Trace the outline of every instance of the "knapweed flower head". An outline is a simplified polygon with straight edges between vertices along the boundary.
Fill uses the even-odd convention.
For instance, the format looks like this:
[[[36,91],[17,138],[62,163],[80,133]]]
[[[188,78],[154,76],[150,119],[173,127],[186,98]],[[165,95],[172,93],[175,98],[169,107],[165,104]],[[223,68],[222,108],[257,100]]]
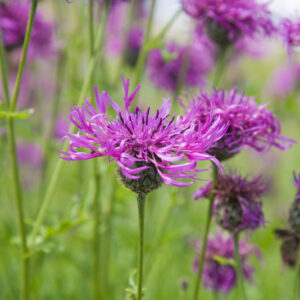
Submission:
[[[262,208],[261,198],[265,193],[268,187],[260,175],[251,179],[232,173],[226,174],[219,175],[214,191],[213,192],[215,196],[214,205],[214,214],[217,222],[220,226],[229,231],[236,232],[247,229],[253,230],[265,224],[264,215]]]
[[[20,48],[23,44],[25,36],[27,21],[29,16],[30,8],[30,2],[23,2],[15,0],[16,1],[10,1],[6,3],[0,3],[0,24],[2,32],[3,43],[7,50],[12,50]],[[51,46],[53,31],[53,25],[44,21],[40,13],[36,12],[33,26],[32,35],[30,43],[29,52],[30,56],[33,56],[43,54],[47,54],[51,52]]]
[[[293,48],[298,47],[300,46],[300,19],[294,21],[287,19],[283,19],[279,27],[279,31],[282,36],[287,48],[288,54],[291,54]]]
[[[272,145],[282,150],[289,149],[295,141],[280,134],[281,130],[280,122],[276,116],[271,113],[273,112],[267,109],[267,104],[257,105],[253,97],[247,97],[243,94],[237,93],[237,88],[234,88],[228,92],[221,90],[217,90],[213,89],[212,93],[202,93],[196,97],[192,97],[187,107],[179,98],[180,103],[185,109],[187,114],[192,113],[197,115],[196,119],[204,123],[208,117],[221,117],[225,122],[229,123],[228,131],[223,138],[213,145],[209,152],[220,160],[223,160],[231,157],[245,147],[250,147],[260,152],[268,150]]]
[[[300,239],[298,235],[296,233],[289,229],[283,229],[277,228],[279,229],[275,229],[275,235],[282,240],[281,249],[280,247],[281,253],[282,261],[287,265],[292,268],[296,267],[299,251],[300,243]]]
[[[148,61],[148,72],[151,80],[155,86],[171,91],[175,91],[177,86],[179,83],[179,79],[182,75],[183,77],[182,83],[191,86],[201,86],[205,85],[205,77],[213,65],[213,61],[211,55],[206,52],[208,51],[199,51],[196,45],[189,46],[180,46],[174,43],[169,43],[164,50],[156,49],[152,50],[149,54]],[[185,74],[180,74],[185,67]]]
[[[294,201],[290,208],[289,215],[289,224],[294,231],[295,232],[298,234],[300,234],[300,173],[298,174],[294,173],[294,183],[297,189],[296,196]]]
[[[69,152],[60,152],[65,155],[63,159],[71,161],[82,160],[100,157],[108,157],[110,161],[115,160],[119,167],[124,183],[137,193],[145,193],[150,192],[148,188],[155,181],[159,186],[163,180],[166,184],[182,187],[192,184],[197,178],[198,173],[203,170],[197,169],[197,162],[203,160],[212,160],[220,167],[220,163],[212,156],[206,153],[213,143],[222,137],[227,128],[219,119],[201,124],[196,132],[195,128],[196,124],[186,117],[181,116],[175,117],[170,117],[170,99],[164,99],[163,106],[152,115],[149,108],[143,113],[139,107],[135,108],[134,112],[130,112],[129,107],[140,87],[135,88],[133,92],[129,94],[129,78],[125,81],[122,77],[125,94],[124,99],[125,109],[121,109],[117,103],[113,101],[104,90],[99,95],[96,87],[95,92],[97,111],[87,98],[82,107],[72,107],[70,118],[78,130],[76,134],[68,134],[69,139]],[[115,112],[115,117],[108,115],[107,108],[108,102]]]
[[[270,16],[270,13],[267,8],[266,4],[260,4],[255,0],[181,0],[183,9],[187,14],[201,22],[205,27],[208,34],[214,42],[220,46],[225,47],[239,38],[245,36],[253,37],[258,33],[262,33],[266,35],[270,35],[274,29]]]
[[[237,283],[237,277],[236,270],[234,266],[234,245],[232,236],[227,236],[217,233],[215,236],[208,239],[207,248],[205,254],[205,261],[202,276],[205,288],[217,292],[228,293]],[[239,249],[241,258],[243,275],[245,279],[251,282],[254,274],[254,269],[248,261],[248,257],[252,254],[256,255],[261,260],[261,254],[258,248],[254,245],[250,245],[244,240],[239,240]],[[196,272],[198,268],[199,256],[201,252],[201,244],[196,242],[194,245],[198,255],[194,261],[193,268]]]

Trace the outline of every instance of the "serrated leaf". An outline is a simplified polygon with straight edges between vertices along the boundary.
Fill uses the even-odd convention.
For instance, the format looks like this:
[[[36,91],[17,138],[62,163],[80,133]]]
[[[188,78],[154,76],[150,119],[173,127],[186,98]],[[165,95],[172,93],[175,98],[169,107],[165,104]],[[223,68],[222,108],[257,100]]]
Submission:
[[[34,110],[35,109],[27,109],[29,110],[19,111],[12,112],[10,111],[0,111],[0,118],[4,118],[21,119],[26,119],[31,115],[33,114]]]

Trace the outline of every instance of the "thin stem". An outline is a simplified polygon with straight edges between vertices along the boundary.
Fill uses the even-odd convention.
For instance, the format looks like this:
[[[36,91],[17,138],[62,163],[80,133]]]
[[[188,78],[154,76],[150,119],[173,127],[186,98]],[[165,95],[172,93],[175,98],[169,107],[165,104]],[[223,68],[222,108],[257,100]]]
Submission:
[[[26,60],[28,49],[29,44],[31,36],[34,19],[38,2],[38,0],[32,0],[31,3],[31,7],[25,35],[21,58],[20,63],[18,69],[15,86],[12,97],[11,103],[10,110],[13,111],[15,110],[19,94],[22,77],[24,71]]]
[[[94,32],[93,19],[94,21],[93,12],[93,0],[89,0],[88,12],[89,28],[89,42],[90,54],[92,57],[94,50]]]
[[[205,258],[208,236],[209,233],[212,216],[213,207],[215,194],[214,193],[214,189],[217,182],[218,176],[218,169],[214,164],[213,167],[213,180],[211,192],[209,199],[209,207],[208,207],[206,223],[203,236],[202,245],[199,262],[198,267],[198,271],[197,273],[195,287],[193,300],[197,300],[200,292],[201,285],[202,279],[202,275]]]
[[[300,274],[300,264],[299,253],[298,251],[298,256],[296,268],[295,273],[294,287],[293,294],[293,298],[291,299],[295,300],[298,300],[300,298],[299,291]]]
[[[139,234],[138,255],[138,285],[137,296],[137,300],[141,300],[142,299],[142,295],[143,275],[143,260],[144,240],[144,212],[146,195],[144,194],[139,194],[137,198],[138,207],[139,225]]]
[[[2,82],[4,93],[4,97],[6,104],[7,107],[9,107],[10,102],[10,98],[8,81],[6,65],[5,53],[3,43],[1,27],[0,28],[0,40],[1,38],[0,45],[0,54],[1,72]]]
[[[137,86],[139,83],[143,74],[147,57],[148,53],[148,44],[151,33],[152,26],[154,13],[156,2],[156,0],[152,0],[151,5],[150,11],[147,23],[146,31],[142,46],[141,51],[139,55],[136,70],[136,74],[134,82],[134,86]]]
[[[216,69],[214,76],[213,85],[216,89],[217,88],[220,82],[222,76],[224,72],[227,60],[227,54],[229,51],[229,49],[227,48],[222,48],[224,49],[220,49],[218,60],[217,62]]]
[[[43,200],[42,205],[39,211],[35,222],[33,228],[30,239],[29,247],[31,251],[34,245],[35,239],[40,229],[41,224],[44,220],[48,207],[52,199],[60,173],[62,165],[62,160],[60,159],[57,163],[50,179],[48,187],[46,191],[45,196]],[[80,105],[88,88],[89,88],[94,69],[96,64],[97,58],[100,53],[101,47],[103,45],[103,41],[105,28],[108,12],[109,7],[107,6],[102,15],[101,22],[98,29],[96,37],[95,48],[94,53],[89,62],[87,74],[84,81],[78,98],[77,105]],[[66,141],[62,150],[66,151],[68,146]],[[69,131],[74,132],[74,125],[72,125]]]
[[[93,204],[94,212],[94,222],[93,243],[94,265],[94,271],[93,275],[94,281],[94,299],[97,300],[101,299],[100,280],[100,236],[99,232],[100,224],[100,205],[99,201],[100,191],[100,174],[97,162],[95,159],[93,164],[94,170],[94,179],[95,183],[94,206]]]
[[[162,29],[159,34],[154,38],[159,40],[162,39],[165,35],[175,22],[182,12],[182,11],[181,7],[180,9],[175,12],[175,13]]]
[[[16,204],[18,216],[19,230],[21,239],[22,255],[22,269],[21,273],[22,287],[21,295],[23,300],[29,299],[29,259],[27,255],[28,251],[27,246],[26,234],[24,218],[23,199],[22,191],[20,181],[18,161],[16,149],[14,124],[13,119],[8,118],[7,123],[7,133],[9,152],[10,159],[11,163],[13,182],[14,196]]]
[[[21,295],[22,300],[29,300],[29,261],[27,245],[25,224],[24,220],[23,199],[19,173],[19,168],[16,147],[15,137],[14,120],[8,117],[7,122],[7,129],[9,153],[11,163],[14,194],[18,215],[19,230],[21,239],[22,255],[22,263],[21,280],[22,282]],[[32,31],[33,23],[37,6],[37,0],[32,0],[29,18],[27,24],[24,42],[22,50],[21,60],[19,66],[13,95],[11,102],[10,100],[4,55],[4,49],[1,35],[0,50],[2,79],[4,90],[5,101],[8,106],[10,103],[10,110],[14,111],[16,107],[22,77],[26,61],[27,53]]]
[[[242,267],[242,263],[239,251],[239,235],[238,233],[234,233],[233,235],[234,243],[234,252],[236,265],[236,269],[238,282],[239,287],[241,295],[242,295],[242,299],[245,300],[247,299],[244,287],[243,274]]]

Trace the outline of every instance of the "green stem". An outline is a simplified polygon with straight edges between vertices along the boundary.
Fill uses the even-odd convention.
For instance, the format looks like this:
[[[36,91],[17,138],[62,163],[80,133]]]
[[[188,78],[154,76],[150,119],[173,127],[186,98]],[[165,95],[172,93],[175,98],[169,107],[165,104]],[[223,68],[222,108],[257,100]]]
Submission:
[[[7,122],[7,129],[9,153],[11,163],[14,194],[18,215],[19,230],[21,238],[22,256],[22,263],[21,280],[22,282],[21,295],[22,300],[29,300],[29,263],[26,234],[25,224],[24,220],[23,199],[22,191],[20,182],[19,169],[16,147],[15,137],[14,120],[8,117]],[[27,53],[33,25],[33,23],[37,6],[37,0],[32,0],[29,18],[27,24],[24,42],[22,50],[21,60],[19,66],[13,95],[11,102],[10,100],[4,55],[4,50],[2,36],[1,37],[0,47],[1,65],[2,79],[4,90],[5,101],[8,106],[10,103],[10,111],[15,111],[17,101],[22,77],[26,61]]]
[[[239,251],[239,235],[238,233],[234,233],[233,235],[234,243],[234,252],[236,265],[236,269],[238,282],[239,287],[241,295],[242,295],[242,299],[245,300],[247,299],[244,287],[243,274],[242,267],[242,263]]]
[[[293,298],[291,299],[295,300],[299,300],[300,296],[299,293],[299,289],[300,273],[300,267],[299,250],[298,252],[298,256],[296,268],[295,273],[294,287],[293,294]]]
[[[208,207],[206,223],[203,236],[202,245],[199,262],[198,266],[198,270],[196,278],[194,294],[193,300],[197,300],[200,292],[201,285],[202,279],[202,275],[205,258],[208,236],[210,228],[211,223],[214,200],[215,193],[214,195],[214,189],[217,182],[218,176],[218,169],[214,164],[213,167],[213,179],[211,193],[209,199],[209,207]]]
[[[134,86],[136,86],[139,84],[144,71],[146,61],[148,53],[148,45],[151,33],[152,25],[153,21],[154,11],[156,3],[156,0],[152,0],[151,5],[150,11],[147,23],[146,31],[142,46],[141,51],[139,55],[136,70],[136,75],[134,81]]]
[[[6,65],[5,52],[3,44],[2,34],[1,27],[0,28],[0,40],[1,38],[0,45],[0,54],[1,72],[2,82],[4,93],[4,97],[6,104],[7,108],[8,106],[9,108],[10,102],[9,86],[8,81]]]
[[[142,295],[143,275],[143,260],[144,240],[144,212],[146,195],[144,194],[139,194],[137,198],[138,207],[139,225],[139,234],[138,255],[138,283],[137,296],[137,300],[141,300],[142,299]]]
[[[89,41],[90,55],[93,56],[94,48],[94,32],[93,19],[94,21],[93,12],[93,0],[89,0],[88,12],[89,28]]]
[[[179,9],[179,10],[175,12],[175,13],[162,29],[159,34],[155,37],[155,39],[160,40],[163,38],[164,38],[165,35],[172,26],[182,12],[182,9]]]
[[[20,89],[20,87],[21,81],[25,66],[28,49],[29,44],[31,36],[34,19],[38,2],[38,0],[32,0],[31,3],[31,7],[25,35],[24,41],[20,63],[18,69],[15,86],[13,93],[12,98],[10,109],[13,112],[16,108],[17,101]]]
[[[94,271],[93,275],[94,283],[94,299],[97,300],[101,299],[101,291],[100,286],[101,288],[100,271],[100,236],[99,232],[100,224],[100,205],[99,201],[100,191],[100,175],[98,166],[97,161],[97,159],[93,160],[95,188],[94,201],[93,209],[94,207],[94,232],[93,237],[94,245],[93,249],[94,259]]]
[[[42,205],[39,211],[32,230],[30,240],[29,247],[31,251],[34,245],[35,239],[40,229],[41,224],[44,220],[48,207],[52,199],[60,173],[62,165],[62,160],[60,159],[57,163],[50,179],[48,187],[46,191],[45,196],[43,200]],[[95,50],[93,55],[90,59],[86,76],[78,98],[77,105],[80,105],[83,100],[85,94],[90,85],[91,80],[96,63],[98,55],[100,54],[101,47],[103,43],[104,34],[106,21],[107,20],[108,10],[108,6],[103,12],[100,25],[97,32],[95,44]],[[63,151],[67,151],[68,145],[66,141],[63,148]],[[69,131],[74,132],[74,124]]]
[[[217,89],[220,82],[222,76],[224,72],[227,60],[226,57],[227,59],[228,48],[223,48],[219,50],[219,55],[216,67],[216,70],[214,75],[213,86]]]

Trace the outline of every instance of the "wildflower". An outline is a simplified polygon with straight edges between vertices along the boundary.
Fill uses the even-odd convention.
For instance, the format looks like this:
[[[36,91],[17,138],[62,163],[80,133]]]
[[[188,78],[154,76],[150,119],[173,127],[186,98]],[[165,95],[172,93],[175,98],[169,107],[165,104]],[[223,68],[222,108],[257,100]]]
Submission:
[[[289,214],[289,223],[292,229],[298,234],[300,234],[300,172],[298,175],[294,174],[294,183],[297,189],[297,191],[295,199],[290,209]]]
[[[282,240],[281,251],[281,255],[283,262],[292,268],[296,267],[297,262],[300,243],[300,239],[298,235],[291,230],[287,229],[279,229],[279,228],[275,230],[275,232],[276,236]]]
[[[234,173],[224,174],[219,176],[214,192],[215,197],[214,208],[215,217],[219,225],[230,231],[237,232],[246,229],[250,229],[254,230],[265,223],[264,216],[262,209],[262,202],[259,200],[266,191],[267,187],[260,176],[255,177],[252,179],[244,178]]]
[[[202,275],[204,287],[208,289],[217,292],[228,293],[237,283],[237,276],[234,264],[234,245],[232,236],[224,236],[219,233],[215,236],[208,239],[203,272]],[[252,245],[247,244],[246,240],[241,240],[239,243],[240,254],[241,258],[243,275],[245,279],[251,282],[253,277],[254,270],[248,261],[248,257],[252,254],[256,255],[257,257],[261,259],[261,254],[258,248]],[[198,268],[198,261],[201,250],[201,244],[196,242],[194,245],[197,252],[197,255],[193,265],[194,272],[196,272]]]
[[[206,153],[213,143],[222,137],[227,128],[218,118],[203,125],[199,125],[199,130],[195,130],[195,123],[188,119],[193,117],[174,116],[170,119],[170,99],[165,99],[161,108],[154,114],[150,114],[150,107],[144,112],[137,106],[133,112],[129,112],[129,107],[141,85],[139,85],[130,95],[129,90],[129,78],[125,81],[122,77],[125,93],[124,100],[125,110],[121,109],[109,96],[104,90],[100,96],[96,87],[95,90],[97,112],[87,98],[82,107],[73,107],[69,118],[78,129],[78,133],[68,135],[69,139],[69,152],[60,152],[65,155],[63,159],[71,161],[82,160],[100,157],[108,157],[110,161],[115,160],[120,168],[121,176],[126,185],[138,193],[147,193],[155,187],[158,187],[161,183],[160,179],[167,184],[182,187],[192,184],[197,178],[198,173],[204,170],[197,169],[197,162],[201,160],[211,160],[221,167],[220,163],[212,156]],[[108,102],[116,113],[115,117],[109,116],[107,110]],[[182,179],[188,180],[183,182]]]
[[[196,44],[189,47],[176,45],[174,42],[167,45],[165,50],[154,49],[149,53],[148,62],[148,71],[152,82],[158,87],[171,91],[175,91],[180,77],[183,76],[183,83],[192,86],[205,86],[205,76],[213,66],[213,60],[211,54],[209,54],[207,50],[202,51],[198,49]],[[181,73],[185,68],[186,70],[185,74],[181,74]]]
[[[223,138],[213,145],[209,152],[220,160],[228,159],[245,147],[250,147],[259,152],[265,151],[274,146],[282,150],[289,149],[295,141],[280,134],[281,128],[278,118],[272,114],[272,111],[267,110],[267,104],[257,105],[254,100],[254,97],[247,97],[243,94],[237,94],[237,88],[233,88],[231,91],[227,92],[223,90],[213,90],[211,94],[206,93],[202,93],[196,97],[194,96],[187,107],[179,98],[180,103],[185,109],[187,114],[191,113],[196,115],[196,119],[201,122],[204,122],[213,115],[213,118],[217,117],[221,117],[223,121],[229,123],[228,131]]]
[[[29,16],[30,8],[30,2],[23,3],[18,1],[13,1],[6,3],[0,3],[0,23],[2,34],[3,42],[5,47],[9,51],[22,47],[24,41],[26,29],[27,21]],[[38,11],[35,16],[29,50],[30,57],[31,55],[49,54],[51,51],[51,45],[53,32],[53,28],[52,24],[45,22]]]
[[[196,19],[205,27],[208,34],[215,43],[222,47],[226,47],[241,37],[248,36],[253,37],[258,33],[262,33],[266,35],[270,35],[274,31],[274,27],[272,23],[268,9],[266,4],[260,4],[255,0],[250,0],[246,1],[240,0],[181,0],[183,9],[189,16]]]
[[[282,36],[285,43],[287,47],[288,54],[291,54],[293,48],[300,46],[300,19],[295,21],[292,21],[288,19],[284,19],[279,26],[279,32]]]

